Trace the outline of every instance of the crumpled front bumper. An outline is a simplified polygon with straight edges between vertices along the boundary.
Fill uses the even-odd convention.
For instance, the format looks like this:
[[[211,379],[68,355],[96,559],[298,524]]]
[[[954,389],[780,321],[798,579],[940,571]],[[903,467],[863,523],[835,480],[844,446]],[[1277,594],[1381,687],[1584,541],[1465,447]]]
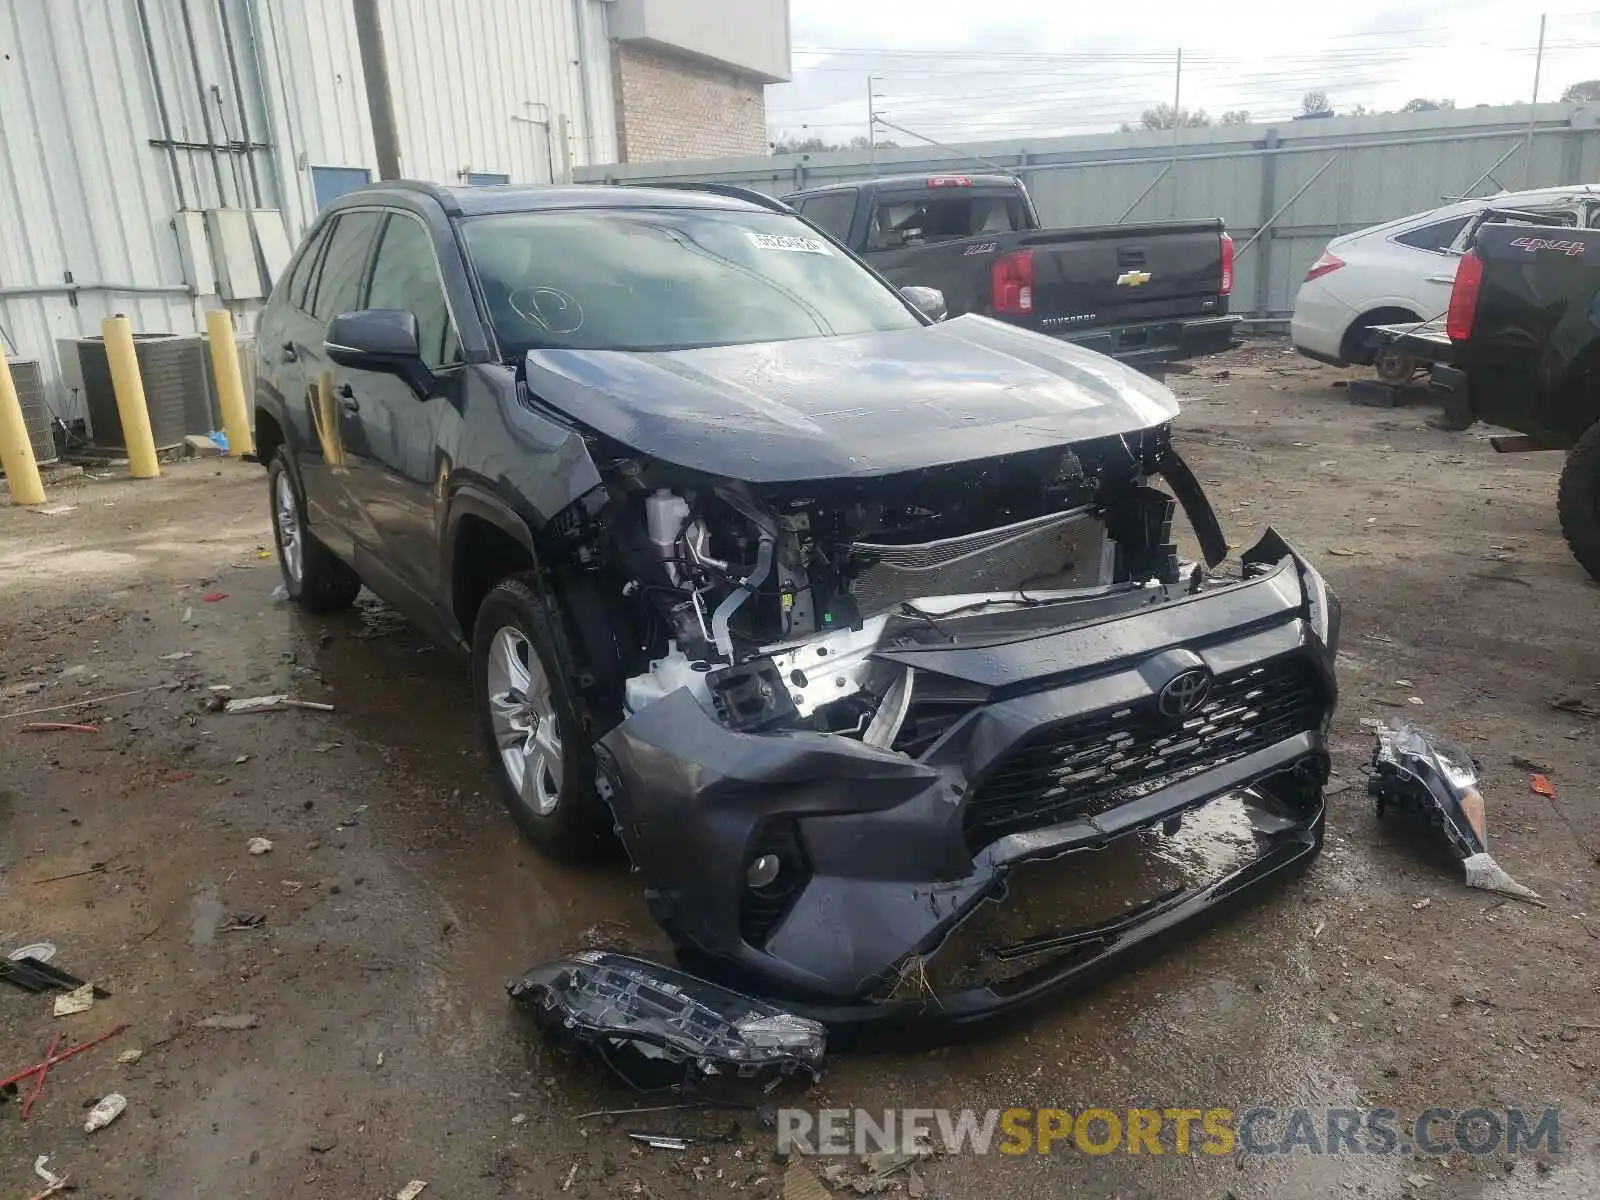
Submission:
[[[956,644],[885,643],[876,657],[914,672],[914,694],[959,703],[961,712],[916,756],[834,735],[803,732],[735,733],[714,720],[684,691],[659,701],[623,722],[602,741],[602,760],[621,837],[645,881],[652,912],[676,942],[681,963],[698,974],[828,1025],[835,1044],[853,1033],[889,1029],[906,1038],[945,1037],[1046,1000],[1264,882],[1305,864],[1321,849],[1327,730],[1336,696],[1333,666],[1339,623],[1338,604],[1314,570],[1271,531],[1243,559],[1259,573],[1239,584],[1186,596],[1096,602],[1068,627],[1020,629],[1013,637],[962,642],[958,618],[938,623]],[[906,963],[928,959],[981,906],[1004,895],[1007,876],[1022,864],[1098,850],[1229,795],[1245,803],[1264,850],[1226,875],[1092,927],[1058,931],[1003,952],[1033,965],[1003,981],[905,1001],[883,1000]],[[1140,752],[1138,784],[1084,803],[1052,807],[1051,739],[1103,730],[1105,755]],[[1193,670],[1207,675],[1228,705],[1226,728],[1214,705],[1162,729],[1156,709],[1169,682]],[[788,891],[776,900],[755,894],[746,875],[752,860],[769,852],[784,859]],[[1297,700],[1289,717],[1267,711],[1279,682],[1293,679]],[[1003,785],[1020,774],[1043,784],[1016,802]],[[1062,752],[1095,757],[1096,745],[1074,742]]]

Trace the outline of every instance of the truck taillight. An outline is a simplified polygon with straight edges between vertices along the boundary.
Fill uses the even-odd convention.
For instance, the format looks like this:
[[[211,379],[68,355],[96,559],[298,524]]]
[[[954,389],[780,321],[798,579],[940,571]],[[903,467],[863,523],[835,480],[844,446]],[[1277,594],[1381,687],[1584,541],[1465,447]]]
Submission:
[[[1224,296],[1230,295],[1234,285],[1234,279],[1235,249],[1233,240],[1228,234],[1224,233],[1220,237],[1221,245],[1221,271],[1220,294]]]
[[[1484,268],[1483,260],[1474,252],[1468,252],[1459,261],[1447,312],[1446,332],[1452,342],[1463,342],[1469,339],[1473,325],[1481,288]]]
[[[1033,291],[1035,279],[1033,252],[1029,250],[1019,250],[1002,255],[995,260],[992,267],[992,291],[994,313],[1008,315],[1027,315],[1033,313]]]
[[[952,187],[972,187],[972,179],[967,176],[935,176],[927,179],[926,183],[929,188]]]
[[[1339,269],[1345,265],[1344,261],[1330,252],[1325,251],[1312,265],[1305,277],[1305,282],[1309,282]]]

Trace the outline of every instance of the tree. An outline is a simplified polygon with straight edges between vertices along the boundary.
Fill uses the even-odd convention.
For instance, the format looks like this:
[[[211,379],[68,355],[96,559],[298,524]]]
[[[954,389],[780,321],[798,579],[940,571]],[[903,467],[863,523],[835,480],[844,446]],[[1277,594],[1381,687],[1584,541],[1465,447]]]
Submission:
[[[1600,101],[1600,79],[1592,79],[1571,84],[1562,94],[1561,99],[1564,102],[1593,102]]]
[[[1302,100],[1302,113],[1308,117],[1325,113],[1332,114],[1333,109],[1326,92],[1319,89],[1305,93]]]
[[[1247,110],[1227,110],[1221,116],[1218,123],[1223,126],[1233,126],[1249,124],[1251,119],[1250,114]]]
[[[1349,110],[1347,115],[1355,116],[1380,115],[1378,111],[1362,103],[1358,103]]]
[[[1144,111],[1141,115],[1141,127],[1146,130],[1162,130],[1171,129],[1175,126],[1185,128],[1196,128],[1209,127],[1213,122],[1203,109],[1193,110],[1174,110],[1173,106],[1164,102]]]
[[[1444,98],[1436,100],[1423,97],[1417,97],[1407,102],[1399,111],[1406,113],[1413,113],[1452,110],[1456,107],[1455,100]]]

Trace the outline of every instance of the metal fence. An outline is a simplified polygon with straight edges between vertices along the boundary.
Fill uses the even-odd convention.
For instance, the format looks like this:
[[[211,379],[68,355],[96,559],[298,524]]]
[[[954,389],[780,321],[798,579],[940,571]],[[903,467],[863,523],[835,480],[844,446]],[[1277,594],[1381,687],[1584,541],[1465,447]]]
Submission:
[[[866,151],[677,163],[598,166],[577,171],[580,181],[637,184],[728,182],[780,196],[804,188],[891,174],[1003,168],[1023,179],[1047,227],[1222,216],[1239,247],[1234,311],[1263,320],[1287,317],[1303,274],[1332,237],[1466,197],[1541,186],[1600,181],[1600,105],[1544,104],[1313,120],[1167,132],[1122,133],[1060,139],[982,143],[946,149],[878,150],[875,165]]]

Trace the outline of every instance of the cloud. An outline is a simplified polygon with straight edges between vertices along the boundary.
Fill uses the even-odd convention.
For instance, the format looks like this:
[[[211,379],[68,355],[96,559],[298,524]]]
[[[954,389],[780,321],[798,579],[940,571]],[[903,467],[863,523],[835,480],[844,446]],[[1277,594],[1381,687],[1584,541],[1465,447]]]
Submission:
[[[874,77],[875,104],[889,119],[940,140],[1038,136],[1112,129],[1124,120],[1136,124],[1143,109],[1174,98],[1176,47],[1184,46],[1182,105],[1216,114],[1241,107],[1260,120],[1290,118],[1307,90],[1324,89],[1336,107],[1396,108],[1414,96],[1451,97],[1460,105],[1525,102],[1531,89],[1538,18],[1532,10],[1510,9],[1499,0],[1348,0],[1337,6],[1292,6],[1266,0],[1147,0],[1094,6],[1037,0],[1010,0],[987,11],[968,0],[878,0],[793,0],[794,82],[768,89],[769,125],[773,132],[842,142],[867,132],[867,77]],[[1593,0],[1546,0],[1550,16],[1541,99],[1554,99],[1570,82],[1595,75],[1600,23]]]

